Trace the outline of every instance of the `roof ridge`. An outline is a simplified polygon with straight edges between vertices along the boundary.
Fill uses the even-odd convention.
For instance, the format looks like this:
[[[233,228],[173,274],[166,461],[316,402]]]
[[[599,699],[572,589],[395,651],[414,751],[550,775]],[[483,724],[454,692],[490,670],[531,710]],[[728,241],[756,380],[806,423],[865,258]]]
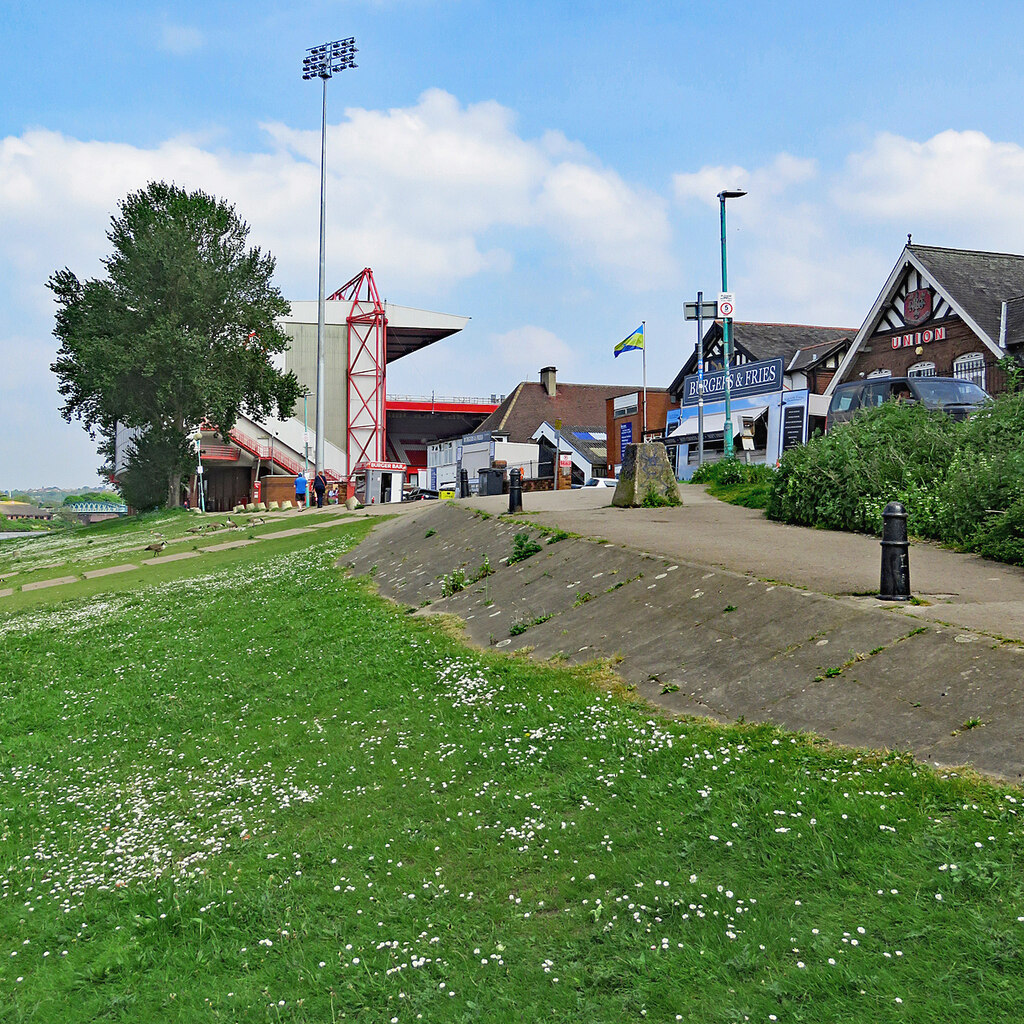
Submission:
[[[628,385],[612,383],[603,384],[601,383],[578,383],[558,381],[556,387],[559,388],[565,387],[580,388],[620,388],[642,390],[642,385]],[[543,387],[543,383],[536,381],[524,381],[518,386],[529,385],[536,387]],[[660,389],[648,385],[647,391],[658,390]]]
[[[754,326],[797,327],[818,330],[851,331],[857,332],[859,327],[820,325],[784,322],[746,321],[732,320],[734,326],[743,324]]]
[[[521,382],[516,387],[510,396],[504,413],[498,424],[498,430],[503,429],[511,412],[514,407],[523,387],[526,382]]]
[[[797,350],[798,352],[805,351],[814,348],[827,346],[843,339],[832,339],[802,346]]]
[[[923,245],[916,243],[910,243],[907,247],[913,251],[918,250],[923,250],[984,256],[997,256],[1015,259],[1024,260],[1024,255],[990,250],[974,250],[965,248]]]

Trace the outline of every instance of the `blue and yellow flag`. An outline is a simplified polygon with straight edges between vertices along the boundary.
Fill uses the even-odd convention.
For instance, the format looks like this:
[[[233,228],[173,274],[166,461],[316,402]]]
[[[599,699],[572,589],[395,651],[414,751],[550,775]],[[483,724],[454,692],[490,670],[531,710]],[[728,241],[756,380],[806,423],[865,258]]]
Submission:
[[[644,325],[642,324],[635,332],[615,346],[614,353],[616,359],[620,353],[635,350],[644,350]]]

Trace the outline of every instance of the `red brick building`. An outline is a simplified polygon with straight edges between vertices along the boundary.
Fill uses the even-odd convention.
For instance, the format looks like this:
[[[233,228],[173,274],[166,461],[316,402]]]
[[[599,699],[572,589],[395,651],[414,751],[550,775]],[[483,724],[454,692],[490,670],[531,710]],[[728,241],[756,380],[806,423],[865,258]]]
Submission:
[[[877,376],[953,376],[973,380],[994,395],[1005,388],[1005,375],[996,363],[1008,355],[1019,359],[1024,347],[1024,256],[918,245],[908,242],[837,372],[828,394],[839,382]]]

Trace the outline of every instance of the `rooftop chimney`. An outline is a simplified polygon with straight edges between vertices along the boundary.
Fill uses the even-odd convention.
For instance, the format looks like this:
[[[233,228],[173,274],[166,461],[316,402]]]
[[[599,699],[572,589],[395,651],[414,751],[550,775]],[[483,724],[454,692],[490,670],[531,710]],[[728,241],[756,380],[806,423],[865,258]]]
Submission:
[[[540,381],[546,392],[549,397],[555,397],[556,391],[556,367],[552,366],[541,368],[540,375]]]

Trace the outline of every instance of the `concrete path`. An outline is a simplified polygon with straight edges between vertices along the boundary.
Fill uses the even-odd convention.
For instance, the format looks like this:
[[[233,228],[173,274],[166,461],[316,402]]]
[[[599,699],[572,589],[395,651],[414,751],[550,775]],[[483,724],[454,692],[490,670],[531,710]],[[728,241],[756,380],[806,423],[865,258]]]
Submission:
[[[450,612],[465,620],[469,637],[478,644],[580,662],[603,657],[644,697],[673,711],[729,720],[768,721],[857,747],[909,750],[919,759],[943,766],[969,764],[984,773],[1018,781],[1024,777],[1024,644],[1004,639],[1023,635],[1024,571],[919,543],[910,551],[913,592],[935,603],[908,607],[875,600],[881,558],[877,539],[789,527],[765,520],[759,513],[722,504],[689,486],[682,509],[620,510],[607,507],[610,491],[526,495],[528,517],[494,516],[507,509],[507,497],[417,503],[378,527],[345,560],[355,571],[370,575],[384,594],[420,609],[418,615]],[[496,573],[445,599],[440,579],[460,567],[471,580],[486,555]],[[505,565],[515,533],[525,530],[536,536],[542,550],[522,563]],[[534,524],[560,528],[608,543],[569,539],[555,544],[528,528]]]
[[[723,503],[693,485],[681,487],[684,503],[680,508],[648,509],[619,509],[610,507],[611,490],[590,489],[524,494],[525,518],[585,536],[711,566],[717,566],[760,579],[777,581],[825,595],[859,596],[873,605],[883,605],[869,597],[879,591],[881,546],[875,537],[791,526],[767,520],[761,512]],[[911,594],[928,604],[903,606],[896,610],[923,619],[1024,642],[1024,569],[958,553],[928,542],[912,542],[910,552]],[[508,512],[506,496],[469,499],[466,503],[490,512]]]

